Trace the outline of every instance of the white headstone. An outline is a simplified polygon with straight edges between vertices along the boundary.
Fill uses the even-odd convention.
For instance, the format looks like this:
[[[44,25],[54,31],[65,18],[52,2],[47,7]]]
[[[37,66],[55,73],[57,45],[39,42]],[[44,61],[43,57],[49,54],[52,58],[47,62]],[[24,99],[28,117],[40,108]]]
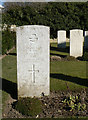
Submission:
[[[84,48],[87,49],[88,49],[88,31],[85,31],[84,40]]]
[[[37,25],[29,25],[27,26],[22,26],[17,28],[17,70],[18,88],[18,98],[21,97],[35,97],[33,96],[40,97],[44,92],[44,95],[49,95],[50,88],[49,87],[49,39],[50,31],[49,27]]]
[[[70,30],[70,56],[79,57],[81,57],[83,54],[83,30],[75,29],[74,30]]]
[[[58,48],[66,48],[66,31],[65,30],[61,30],[57,32],[58,34]]]

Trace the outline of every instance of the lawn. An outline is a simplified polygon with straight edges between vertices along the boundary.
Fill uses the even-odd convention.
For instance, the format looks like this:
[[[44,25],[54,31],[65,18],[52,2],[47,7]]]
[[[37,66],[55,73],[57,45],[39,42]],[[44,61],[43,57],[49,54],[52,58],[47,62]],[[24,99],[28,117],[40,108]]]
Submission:
[[[78,91],[76,90],[81,90],[83,88],[88,87],[88,83],[86,74],[86,70],[87,62],[85,61],[51,61],[50,64],[50,78],[51,82],[50,87],[51,91],[54,90],[62,90],[66,91],[68,86],[69,88],[69,89],[73,91],[75,90]],[[58,49],[57,47],[57,43],[51,43],[50,47],[51,46],[50,56],[59,56],[65,58],[63,57],[69,56],[69,51],[70,53],[69,46],[69,42],[66,43],[66,48],[62,49]]]
[[[2,59],[2,91],[3,89],[2,93],[2,97],[3,105],[5,105],[4,101],[5,102],[8,98],[10,94],[12,98],[16,98],[17,94],[17,83],[16,85],[17,81],[17,66],[16,68],[17,64],[16,59],[16,53],[15,55],[16,51],[17,50],[13,50],[12,52],[13,53],[9,55]]]
[[[51,47],[50,55],[53,56],[54,55],[64,57],[68,55],[69,55],[69,42],[66,43],[66,48],[62,49],[58,49],[57,47],[57,43],[51,43],[50,47]]]
[[[79,62],[75,61],[63,61],[65,62],[59,61],[54,61],[56,62],[51,62],[51,63],[50,67],[51,65],[50,76],[51,84],[50,86],[51,90],[62,90],[66,91],[67,90],[67,86],[70,88],[68,89],[75,91],[73,90],[78,90],[80,89],[81,91],[81,88],[88,87],[88,83],[86,79],[86,62],[82,61]]]
[[[76,90],[82,90],[80,89],[88,87],[88,82],[86,76],[86,61],[51,61],[50,64],[50,90],[53,91],[66,91],[68,86],[69,88],[69,89],[73,91]],[[2,95],[3,93],[2,99],[3,97],[2,101],[3,99],[3,105],[5,105],[5,102],[8,98],[10,94],[12,98],[17,98],[17,69],[16,65],[17,67],[16,56],[16,50],[13,50],[9,55],[2,59],[2,84],[3,82],[2,86],[3,88]],[[58,45],[56,44],[51,44],[52,49],[50,53],[52,55],[59,55],[59,54],[63,56],[65,55],[69,55],[68,49],[69,44],[67,44],[67,48],[62,51],[58,51],[56,47]]]

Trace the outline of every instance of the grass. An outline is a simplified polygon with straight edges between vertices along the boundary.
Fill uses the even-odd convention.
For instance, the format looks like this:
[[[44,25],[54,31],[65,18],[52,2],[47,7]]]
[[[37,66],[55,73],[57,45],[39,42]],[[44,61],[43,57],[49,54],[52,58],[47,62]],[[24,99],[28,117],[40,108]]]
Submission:
[[[66,91],[67,89],[67,85],[66,85],[67,83],[69,87],[72,91],[74,90],[78,90],[85,87],[88,87],[88,81],[86,79],[86,62],[82,61],[79,62],[75,61],[63,61],[65,62],[59,61],[54,61],[56,62],[51,62],[51,71],[50,69],[51,73],[50,76],[51,82],[50,87],[51,91],[56,90],[62,90]]]
[[[86,61],[52,61],[50,64],[50,90],[53,91],[67,91],[67,84],[72,91],[77,90],[82,90],[80,89],[88,87],[88,81],[86,77]],[[3,107],[4,109],[5,104],[5,102],[8,98],[10,94],[11,96],[11,97],[16,99],[17,97],[17,69],[16,54],[16,50],[13,50],[9,55],[2,59],[2,81],[3,85],[2,94]],[[66,49],[58,50],[57,48],[57,44],[55,43],[51,43],[51,52],[50,50],[51,55],[61,55],[63,57],[67,55],[69,55],[69,43],[67,43],[67,47]]]
[[[56,91],[59,90],[65,91],[67,90],[67,86],[69,86],[70,90],[74,91],[74,90],[78,91],[76,90],[82,90],[80,89],[88,87],[88,82],[86,76],[86,61],[51,61],[50,66],[51,66],[50,69],[51,73],[50,71],[50,78],[51,82],[50,87],[51,91],[56,90]],[[50,52],[51,56],[55,56],[53,55],[58,56],[65,57],[69,55],[69,42],[66,43],[66,48],[64,49],[58,49],[57,47],[57,43],[51,43],[51,50]]]
[[[10,55],[6,56],[3,60],[2,58],[2,77],[0,76],[2,79],[2,95],[3,107],[5,107],[5,102],[8,98],[10,94],[13,98],[16,98],[17,94],[17,83],[16,85],[17,81],[17,77],[16,73],[17,75],[17,70],[16,66],[17,66],[16,60],[16,56],[15,55]],[[15,54],[16,51],[15,50],[11,52],[13,52],[13,54]]]
[[[50,47],[51,46],[50,56],[54,56],[52,55],[64,57],[68,55],[69,55],[69,42],[66,43],[66,48],[64,49],[58,49],[57,47],[57,43],[51,43]]]

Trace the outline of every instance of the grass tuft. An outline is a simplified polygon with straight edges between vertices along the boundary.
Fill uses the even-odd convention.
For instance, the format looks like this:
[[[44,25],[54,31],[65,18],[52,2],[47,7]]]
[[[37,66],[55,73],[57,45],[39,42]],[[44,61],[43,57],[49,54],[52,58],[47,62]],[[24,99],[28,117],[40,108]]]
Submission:
[[[31,116],[35,116],[39,114],[42,110],[42,105],[41,101],[37,98],[31,98],[27,97],[25,98],[21,98],[17,101],[15,105],[15,109],[24,115]]]

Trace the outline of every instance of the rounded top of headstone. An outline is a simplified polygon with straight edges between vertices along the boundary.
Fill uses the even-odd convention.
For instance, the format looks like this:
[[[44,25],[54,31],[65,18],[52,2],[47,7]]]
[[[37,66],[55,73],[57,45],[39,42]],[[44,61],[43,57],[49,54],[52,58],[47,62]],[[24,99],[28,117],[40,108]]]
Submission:
[[[59,30],[57,31],[62,31],[62,32],[67,30]]]
[[[71,29],[73,30],[69,30],[72,31],[84,31],[80,29]]]
[[[61,33],[66,33],[66,30],[59,30],[56,32]]]
[[[17,27],[17,29],[22,28],[20,29],[25,28],[49,28],[49,26],[39,25],[23,25],[25,26],[21,26]]]

